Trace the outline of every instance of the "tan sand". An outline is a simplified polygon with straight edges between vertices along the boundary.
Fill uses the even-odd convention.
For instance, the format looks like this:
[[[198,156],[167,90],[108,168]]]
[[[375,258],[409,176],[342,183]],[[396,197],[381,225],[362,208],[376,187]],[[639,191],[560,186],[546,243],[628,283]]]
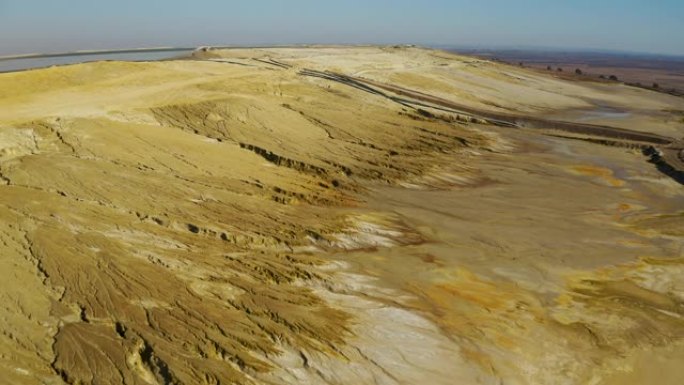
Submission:
[[[472,113],[397,101],[390,90],[381,96],[361,86],[302,74],[302,70],[327,71],[412,90],[485,112],[583,120],[578,111],[612,105],[630,112],[627,117],[599,122],[668,139],[677,144],[684,126],[667,111],[684,110],[684,100],[621,86],[570,83],[522,69],[420,48],[358,47],[199,51],[193,60],[142,63],[100,62],[0,75],[0,271],[0,372],[8,384],[418,384],[608,384],[677,383],[684,331],[683,186],[648,163],[640,148],[654,143],[601,137],[601,144],[584,140],[593,136],[542,128],[497,127]]]

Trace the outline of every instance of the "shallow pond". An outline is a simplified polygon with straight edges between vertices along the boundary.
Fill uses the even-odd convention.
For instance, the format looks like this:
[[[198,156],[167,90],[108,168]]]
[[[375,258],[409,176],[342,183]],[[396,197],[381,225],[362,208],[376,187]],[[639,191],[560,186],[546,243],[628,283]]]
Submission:
[[[63,65],[105,60],[126,61],[150,61],[168,59],[184,56],[192,52],[192,50],[183,48],[184,49],[156,50],[137,50],[134,52],[106,52],[89,54],[77,53],[72,55],[35,57],[29,58],[0,59],[0,72],[7,72],[47,67],[57,65]]]

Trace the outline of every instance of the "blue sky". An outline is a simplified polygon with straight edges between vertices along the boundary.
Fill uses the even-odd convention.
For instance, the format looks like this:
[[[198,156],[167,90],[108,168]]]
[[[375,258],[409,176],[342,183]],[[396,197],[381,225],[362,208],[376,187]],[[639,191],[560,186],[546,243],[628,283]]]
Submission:
[[[159,46],[231,45],[310,43],[376,43],[380,44],[405,43],[492,47],[542,47],[602,49],[676,54],[684,55],[684,0],[415,0],[346,0],[342,1],[306,0],[251,0],[239,1],[199,0],[191,1],[169,0],[0,0],[0,54]]]

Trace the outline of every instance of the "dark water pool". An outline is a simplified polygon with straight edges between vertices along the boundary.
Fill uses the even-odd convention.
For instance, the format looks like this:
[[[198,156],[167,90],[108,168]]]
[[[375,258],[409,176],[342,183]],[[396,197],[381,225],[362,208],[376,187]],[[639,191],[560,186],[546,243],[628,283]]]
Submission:
[[[134,52],[110,52],[87,54],[80,53],[67,55],[29,58],[0,59],[0,72],[5,72],[23,70],[47,67],[55,65],[61,65],[104,60],[133,61],[148,61],[168,59],[185,56],[191,53],[193,49],[187,49],[154,50],[137,50]]]

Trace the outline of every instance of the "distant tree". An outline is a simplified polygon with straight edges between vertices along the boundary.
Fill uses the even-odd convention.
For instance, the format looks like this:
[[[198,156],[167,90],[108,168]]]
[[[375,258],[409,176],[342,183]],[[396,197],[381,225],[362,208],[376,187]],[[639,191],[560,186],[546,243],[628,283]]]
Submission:
[[[559,72],[563,72],[563,69],[560,67],[558,67],[557,70]]]
[[[609,79],[613,81],[618,81],[618,79],[616,75],[611,75],[610,74]]]
[[[657,83],[653,83],[652,87],[657,89],[658,87],[659,89],[659,84]]]
[[[552,68],[549,64],[549,66],[547,66],[547,70],[550,71],[552,70]]]
[[[575,74],[580,75],[584,74],[583,73],[581,69],[578,68],[575,70]]]
[[[602,79],[606,79],[605,75],[600,75],[599,78]]]
[[[520,67],[524,67],[524,63],[522,62],[520,62],[518,63]]]

